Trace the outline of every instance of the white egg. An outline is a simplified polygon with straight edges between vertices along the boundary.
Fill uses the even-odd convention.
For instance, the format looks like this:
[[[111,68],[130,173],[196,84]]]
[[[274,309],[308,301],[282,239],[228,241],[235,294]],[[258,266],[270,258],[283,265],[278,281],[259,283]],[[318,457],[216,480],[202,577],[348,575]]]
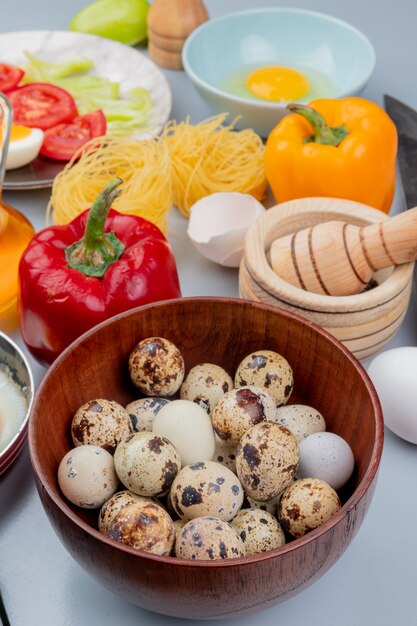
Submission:
[[[23,126],[13,126],[8,149],[6,163],[6,170],[16,169],[25,166],[38,156],[43,140],[44,134],[42,130],[35,128],[31,128]]]
[[[404,440],[417,444],[417,347],[401,347],[385,351],[377,355],[371,362],[368,368],[368,373],[376,389],[381,403],[385,425],[393,432]]]
[[[335,433],[327,432],[318,432],[310,435],[299,442],[300,461],[296,473],[296,478],[316,478],[324,481],[334,489],[339,489],[348,481],[352,474],[354,467],[354,458],[353,453],[348,443],[341,437]]]

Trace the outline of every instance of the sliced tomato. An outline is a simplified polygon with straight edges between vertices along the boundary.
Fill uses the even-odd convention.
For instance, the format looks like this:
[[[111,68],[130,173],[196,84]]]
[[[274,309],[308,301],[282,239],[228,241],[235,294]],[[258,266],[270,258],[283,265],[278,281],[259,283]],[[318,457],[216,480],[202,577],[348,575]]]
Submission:
[[[0,92],[6,93],[16,88],[24,75],[24,71],[18,67],[4,63],[0,63]]]
[[[71,121],[78,114],[75,102],[72,96],[65,90],[57,86],[47,83],[32,83],[16,89],[9,94],[9,99],[13,108],[13,119],[15,123],[31,127],[35,127],[45,130],[58,124]]]
[[[92,138],[104,135],[106,131],[106,119],[102,110],[98,110],[91,113],[76,117],[69,123],[65,123],[57,125],[45,131],[43,143],[40,152],[43,155],[52,159],[66,161],[70,160],[77,150]]]

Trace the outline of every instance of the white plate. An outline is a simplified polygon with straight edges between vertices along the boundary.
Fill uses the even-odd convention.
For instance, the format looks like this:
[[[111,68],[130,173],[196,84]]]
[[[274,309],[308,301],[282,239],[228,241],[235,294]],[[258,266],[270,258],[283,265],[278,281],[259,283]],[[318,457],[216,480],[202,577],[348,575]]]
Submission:
[[[150,121],[152,134],[158,134],[170,115],[172,100],[171,92],[167,81],[161,70],[142,53],[136,49],[112,40],[93,35],[62,31],[24,31],[0,34],[0,62],[16,65],[23,65],[26,61],[24,54],[25,50],[45,61],[58,62],[80,56],[88,57],[94,64],[91,73],[119,83],[121,94],[135,87],[142,87],[150,91],[153,104]],[[7,172],[3,187],[5,189],[31,189],[51,186],[54,176],[63,168],[65,164],[39,157],[28,166]],[[150,136],[148,131],[142,136]]]

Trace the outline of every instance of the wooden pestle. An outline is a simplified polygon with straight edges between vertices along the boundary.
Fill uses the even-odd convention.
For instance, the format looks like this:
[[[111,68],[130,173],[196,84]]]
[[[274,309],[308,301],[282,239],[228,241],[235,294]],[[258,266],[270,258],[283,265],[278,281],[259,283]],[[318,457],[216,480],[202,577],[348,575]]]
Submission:
[[[359,293],[364,290],[376,270],[417,260],[417,207],[396,216],[365,227],[361,227],[341,221],[327,221],[275,240],[271,246],[270,254],[272,268],[281,278],[298,287],[311,292],[335,296],[350,295]]]

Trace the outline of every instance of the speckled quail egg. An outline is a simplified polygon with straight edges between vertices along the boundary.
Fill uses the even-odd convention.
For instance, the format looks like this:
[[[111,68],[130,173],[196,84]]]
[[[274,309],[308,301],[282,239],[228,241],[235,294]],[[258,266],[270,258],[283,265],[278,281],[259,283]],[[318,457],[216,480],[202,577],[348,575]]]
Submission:
[[[128,490],[124,490],[116,493],[104,503],[100,510],[98,518],[98,528],[100,532],[107,534],[108,527],[111,520],[126,506],[134,502],[140,502],[153,501],[149,498],[140,496]]]
[[[188,522],[183,528],[180,535],[177,539],[175,546],[175,553],[177,557],[182,559],[203,560],[215,560],[235,558],[245,556],[245,548],[243,542],[234,528],[228,523],[220,519],[209,516],[202,516]]]
[[[341,506],[339,498],[335,490],[324,481],[314,478],[305,478],[294,481],[283,493],[278,508],[278,519],[284,529],[290,533],[293,537],[300,537],[324,523],[337,513]]]
[[[169,440],[153,433],[145,432],[140,432],[129,436],[118,445],[114,457],[115,468],[120,480],[128,489],[141,496],[157,496],[167,492],[181,467],[181,459],[176,449]]]
[[[186,520],[178,519],[174,521],[175,541],[176,542],[180,536],[181,533],[183,528],[188,521]],[[174,543],[174,547],[175,549],[175,545]]]
[[[218,365],[207,363],[203,363],[192,368],[188,373],[180,389],[180,395],[181,399],[189,400],[198,404],[211,415],[214,409],[220,399],[230,390],[234,387],[232,379],[226,371]]]
[[[347,442],[337,434],[329,432],[313,433],[302,441],[299,446],[300,452],[300,462],[296,473],[297,478],[312,477],[321,479],[328,483],[335,491],[345,485],[353,473],[354,465],[354,458],[352,450]]]
[[[318,432],[322,432],[326,430],[326,424],[322,415],[315,409],[307,405],[296,404],[278,407],[277,409],[275,422],[283,425],[291,431],[296,437],[299,442],[303,439],[312,434]]]
[[[212,516],[227,521],[231,520],[239,510],[242,505],[244,495],[242,486],[236,475],[225,467],[212,461],[194,463],[183,468],[173,482],[171,490],[171,500],[174,510],[181,519],[191,519],[202,516]]]
[[[83,404],[76,412],[72,420],[71,431],[73,441],[76,446],[83,445],[94,445],[99,446],[113,454],[118,443],[132,432],[132,428],[129,415],[125,408],[116,402],[111,400],[101,399],[96,399]]]
[[[195,403],[188,400],[173,400],[161,409],[155,417],[153,425],[153,432],[169,439],[177,450],[181,458],[182,465],[186,465],[196,461],[209,460],[213,458],[215,447],[214,431],[210,417],[205,410]]]
[[[244,543],[246,554],[249,555],[268,551],[280,547],[285,544],[285,535],[279,523],[275,517],[267,512],[257,509],[241,509],[231,522],[232,527],[236,530]]]
[[[139,342],[130,354],[129,361],[129,372],[131,379],[135,386],[141,390],[145,395],[152,396],[172,396],[178,391],[183,381],[185,371],[183,358],[178,348],[169,340],[159,337],[149,337]]]
[[[247,494],[258,501],[268,500],[279,494],[292,480],[299,462],[299,452],[297,440],[293,434],[282,425],[269,422],[262,422],[248,429],[243,436],[237,450],[236,467],[238,476]]]
[[[114,540],[127,545],[135,549],[160,555],[167,556],[171,554],[175,539],[175,533],[173,521],[165,510],[159,504],[152,502],[134,502],[123,507],[110,522],[108,528],[107,535]]]
[[[282,493],[281,491],[277,496],[265,501],[258,501],[254,499],[247,495],[246,494],[246,498],[249,504],[251,509],[256,509],[267,512],[277,518],[277,509]]]
[[[167,398],[153,397],[149,398],[141,398],[130,403],[126,406],[126,410],[129,414],[133,430],[133,432],[147,431],[151,433],[154,419],[159,410],[169,402]]]
[[[266,388],[274,400],[277,407],[286,404],[291,394],[293,388],[294,380],[292,368],[286,359],[281,355],[276,352],[268,350],[262,350],[251,353],[242,360],[237,369],[235,375],[235,387],[239,387],[253,385]]]
[[[215,450],[213,458],[214,461],[223,465],[229,469],[236,474],[236,452],[237,446],[230,446],[228,442],[221,440],[215,432]]]
[[[266,420],[271,420],[275,419],[276,409],[274,401],[268,392],[263,388],[255,386],[245,386],[237,389],[233,389],[224,395],[217,404],[213,412],[212,419],[213,427],[218,436],[230,446],[237,446],[243,434],[253,425]]]
[[[104,502],[113,495],[117,488],[119,483],[114,467],[113,456],[101,447],[89,445],[83,445],[70,450],[61,460],[58,471],[58,483],[65,497],[74,504],[82,508],[91,509],[101,507]]]

